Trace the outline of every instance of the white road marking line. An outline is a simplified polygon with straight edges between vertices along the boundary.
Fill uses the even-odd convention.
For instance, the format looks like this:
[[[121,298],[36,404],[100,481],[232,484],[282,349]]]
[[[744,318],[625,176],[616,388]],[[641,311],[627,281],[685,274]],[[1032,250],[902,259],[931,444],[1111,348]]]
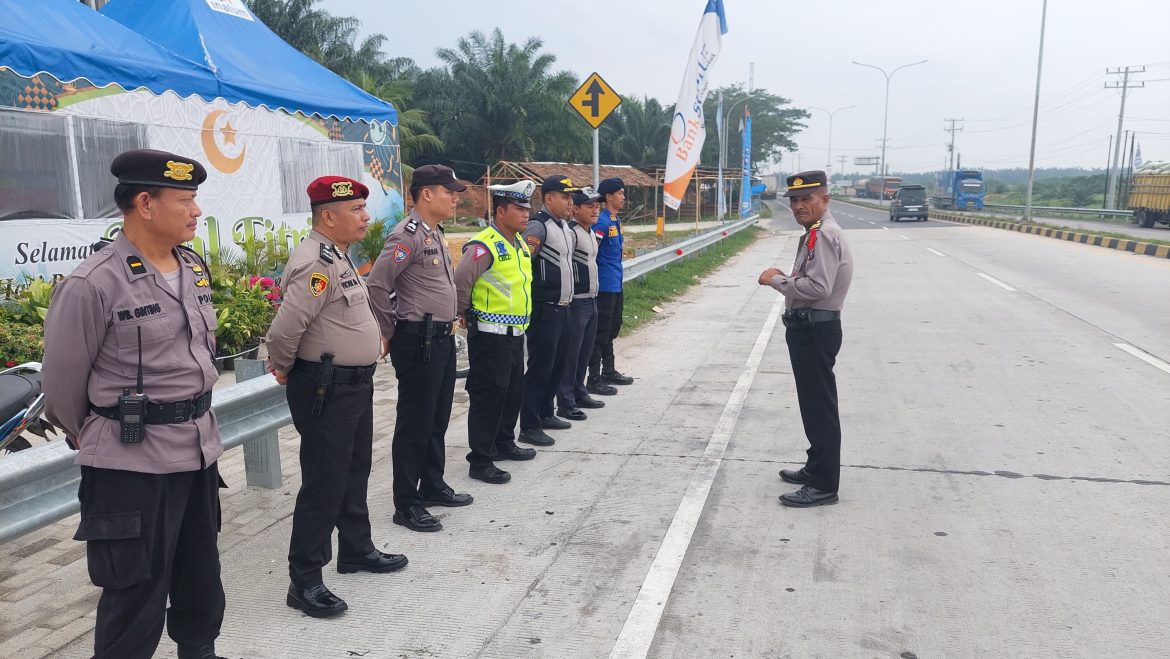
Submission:
[[[884,230],[889,230],[889,227],[883,226],[884,227],[880,227]]]
[[[939,256],[944,256],[946,255],[932,248],[927,247],[926,249],[931,252]]]
[[[1015,291],[1016,289],[1001,281],[991,276],[981,272],[978,272],[977,275],[998,286],[1008,291]]]
[[[909,237],[903,234],[898,234],[900,238],[901,238],[905,240],[911,240]]]
[[[1135,347],[1124,343],[1113,343],[1114,346],[1138,358],[1167,373],[1170,373],[1170,364]]]
[[[622,629],[610,653],[610,658],[644,658],[649,651],[669,597],[728,444],[784,304],[784,297],[778,296],[758,336],[744,368],[714,429],[704,454],[695,470]]]

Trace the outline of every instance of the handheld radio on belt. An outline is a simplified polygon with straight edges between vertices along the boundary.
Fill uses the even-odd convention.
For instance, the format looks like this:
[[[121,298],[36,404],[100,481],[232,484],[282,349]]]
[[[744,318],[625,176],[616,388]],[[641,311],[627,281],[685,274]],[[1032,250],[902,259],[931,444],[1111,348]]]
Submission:
[[[314,401],[312,409],[312,416],[319,416],[323,408],[328,387],[333,381],[334,367],[333,363],[334,355],[330,353],[322,353],[320,366],[317,372],[317,384]]]
[[[132,394],[129,388],[124,389],[123,393],[118,399],[118,410],[121,430],[120,438],[122,443],[142,443],[144,438],[145,417],[149,400],[143,391],[142,347],[141,334],[141,326],[137,326],[138,360],[135,390]]]

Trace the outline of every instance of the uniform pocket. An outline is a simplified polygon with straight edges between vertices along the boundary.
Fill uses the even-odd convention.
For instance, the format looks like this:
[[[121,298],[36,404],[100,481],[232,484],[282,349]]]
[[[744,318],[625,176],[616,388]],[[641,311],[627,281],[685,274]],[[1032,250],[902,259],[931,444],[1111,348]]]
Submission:
[[[163,373],[175,370],[178,366],[177,352],[174,348],[175,341],[186,339],[185,333],[177,327],[169,316],[164,313],[134,322],[129,322],[115,326],[115,331],[119,354],[119,362],[123,376],[134,376],[139,363],[138,352],[139,347],[138,328],[141,328],[141,336],[142,368],[145,373]]]
[[[356,285],[344,291],[345,309],[344,317],[347,324],[351,325],[364,323],[373,317],[369,306],[368,295],[365,289],[361,285]]]
[[[145,541],[142,537],[141,518],[140,511],[83,515],[74,539],[87,542],[87,559],[90,576],[94,585],[104,588],[123,589],[148,580],[151,576]]]

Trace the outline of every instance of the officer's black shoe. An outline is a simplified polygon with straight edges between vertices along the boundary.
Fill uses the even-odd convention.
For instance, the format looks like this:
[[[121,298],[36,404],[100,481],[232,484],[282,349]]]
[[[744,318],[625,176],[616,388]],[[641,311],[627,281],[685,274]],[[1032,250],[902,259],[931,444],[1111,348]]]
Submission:
[[[291,584],[289,588],[286,603],[289,607],[300,610],[310,617],[319,618],[329,617],[341,614],[348,609],[348,605],[322,584],[303,589],[299,589]]]
[[[571,428],[572,424],[566,421],[559,419],[554,416],[548,416],[550,417],[545,417],[540,420],[540,424],[542,429],[562,430]]]
[[[506,449],[497,448],[496,457],[499,460],[526,461],[534,459],[537,455],[537,451],[533,449],[523,448],[514,445]]]
[[[522,429],[517,441],[543,447],[555,445],[555,440],[546,433],[540,428]]]
[[[363,571],[377,573],[393,572],[401,569],[409,563],[406,555],[396,554],[390,554],[376,550],[370,554],[360,557],[343,559],[339,557],[337,565],[337,571],[342,574]]]
[[[604,381],[601,376],[592,375],[587,379],[586,389],[590,394],[606,396],[610,396],[617,395],[618,390]]]
[[[569,408],[557,409],[557,415],[564,418],[576,421],[583,421],[587,419],[587,415],[579,407],[573,407]]]
[[[586,394],[577,396],[577,404],[578,408],[593,409],[603,408],[606,404],[602,401],[597,400]]]
[[[794,484],[802,485],[808,482],[808,475],[804,468],[797,470],[783,469],[778,472],[783,481]]]
[[[602,376],[603,380],[611,384],[620,385],[628,385],[633,384],[634,378],[623,374],[615,370],[602,372]]]
[[[827,492],[819,490],[808,485],[804,485],[801,489],[791,493],[784,494],[779,496],[780,501],[783,505],[793,507],[810,507],[824,505],[829,505],[838,503],[838,494],[835,492]]]
[[[489,464],[482,466],[476,466],[474,465],[469,468],[469,477],[491,484],[503,484],[509,482],[511,478],[510,473],[500,469],[493,464]]]
[[[199,646],[194,646],[178,645],[177,652],[178,659],[227,659],[216,654],[213,642]]]
[[[473,501],[472,495],[464,493],[457,493],[449,486],[439,492],[431,494],[425,494],[421,496],[422,503],[427,506],[454,507],[460,507],[470,505]]]
[[[436,532],[442,530],[442,524],[435,518],[421,505],[414,505],[408,507],[407,511],[396,511],[391,520],[396,524],[404,526],[412,530],[422,532]]]

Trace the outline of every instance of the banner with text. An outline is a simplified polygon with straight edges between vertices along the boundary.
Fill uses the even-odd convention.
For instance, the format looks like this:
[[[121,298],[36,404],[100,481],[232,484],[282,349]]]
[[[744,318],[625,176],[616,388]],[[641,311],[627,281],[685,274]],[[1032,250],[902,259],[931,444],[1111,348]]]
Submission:
[[[705,122],[703,106],[708,90],[710,69],[714,64],[721,49],[721,36],[727,32],[726,19],[722,0],[708,0],[700,24],[694,43],[690,52],[671,127],[664,178],[664,202],[671,208],[677,210],[681,204],[694,170],[698,164],[705,137]]]

